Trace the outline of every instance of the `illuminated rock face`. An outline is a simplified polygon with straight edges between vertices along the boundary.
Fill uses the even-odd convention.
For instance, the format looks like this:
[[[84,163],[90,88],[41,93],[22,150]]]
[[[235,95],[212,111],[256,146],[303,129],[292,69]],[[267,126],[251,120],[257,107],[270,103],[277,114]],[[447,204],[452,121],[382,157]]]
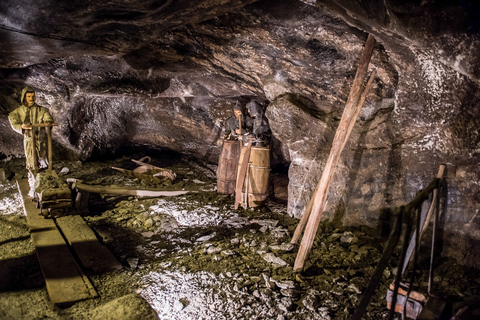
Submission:
[[[440,163],[447,163],[444,215],[445,234],[463,235],[468,243],[478,243],[480,172],[478,161],[480,150],[479,32],[478,5],[448,6],[430,1],[368,1],[315,0],[295,1],[136,1],[68,2],[48,0],[35,2],[6,0],[2,2],[0,36],[2,43],[0,62],[0,155],[22,154],[21,137],[9,128],[7,113],[15,108],[21,88],[27,83],[38,90],[37,102],[51,109],[60,126],[54,130],[54,140],[83,159],[117,151],[122,146],[142,146],[171,149],[213,163],[218,161],[223,122],[229,116],[236,101],[248,102],[255,98],[265,109],[274,138],[274,163],[289,166],[289,215],[301,216],[321,173],[352,82],[367,33],[372,33],[377,40],[370,68],[377,68],[377,77],[344,151],[332,185],[324,217],[350,224],[377,225],[380,208],[405,204],[436,175]]]

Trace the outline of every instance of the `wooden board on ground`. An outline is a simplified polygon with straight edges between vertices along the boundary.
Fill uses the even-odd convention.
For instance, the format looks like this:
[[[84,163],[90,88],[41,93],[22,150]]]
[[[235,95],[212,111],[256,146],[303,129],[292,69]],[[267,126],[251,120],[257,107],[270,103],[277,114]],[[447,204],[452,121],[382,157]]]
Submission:
[[[95,234],[82,217],[77,215],[72,215],[68,216],[60,217],[56,219],[56,221],[58,226],[64,235],[68,242],[74,249],[78,256],[83,266],[87,270],[91,270],[96,274],[108,272],[121,269],[122,265],[118,261],[108,249],[108,248],[99,242]]]
[[[47,291],[52,302],[53,303],[60,306],[66,306],[82,300],[97,297],[98,295],[88,279],[74,259],[63,237],[52,219],[46,219],[40,215],[40,210],[36,208],[36,204],[28,195],[29,187],[27,179],[17,180],[18,188],[23,198],[24,209],[27,217],[27,223],[30,229],[31,236],[46,284]]]

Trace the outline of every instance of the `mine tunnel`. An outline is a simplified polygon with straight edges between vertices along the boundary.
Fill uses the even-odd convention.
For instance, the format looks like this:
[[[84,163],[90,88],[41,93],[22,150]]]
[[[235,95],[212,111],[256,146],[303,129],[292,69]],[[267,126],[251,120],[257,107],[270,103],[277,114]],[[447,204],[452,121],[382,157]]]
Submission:
[[[171,0],[37,1],[1,0],[0,11],[0,319],[169,319],[469,319],[480,319],[480,62],[480,5],[475,1],[317,0]]]

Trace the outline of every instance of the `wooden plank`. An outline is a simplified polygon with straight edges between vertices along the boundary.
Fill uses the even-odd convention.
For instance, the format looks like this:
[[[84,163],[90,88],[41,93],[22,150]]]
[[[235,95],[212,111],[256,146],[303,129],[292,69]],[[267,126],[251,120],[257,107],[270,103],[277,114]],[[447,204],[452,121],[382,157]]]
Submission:
[[[75,215],[56,218],[56,222],[69,244],[73,247],[83,266],[86,270],[90,270],[97,274],[108,272],[121,269],[122,266],[110,251],[102,244],[97,239],[96,235],[81,216]]]
[[[116,187],[96,185],[89,185],[79,182],[79,180],[71,178],[67,178],[67,182],[72,183],[72,187],[77,189],[82,192],[96,193],[107,194],[117,194],[126,195],[151,197],[170,196],[177,196],[186,194],[191,193],[195,193],[199,191],[187,190],[181,190],[173,191],[175,190],[152,189],[134,189],[126,187]]]
[[[253,139],[250,139],[248,143],[247,148],[245,151],[244,156],[242,160],[238,177],[236,184],[235,204],[234,208],[237,209],[242,200],[241,196],[243,184],[245,180],[245,177],[248,165]]]
[[[356,75],[343,113],[332,144],[332,148],[323,171],[315,198],[311,214],[309,218],[301,244],[294,265],[294,270],[299,271],[303,270],[304,265],[312,246],[323,212],[330,184],[344,147],[352,130],[359,112],[362,105],[357,103],[361,94],[362,86],[372,54],[375,41],[373,36],[369,35],[366,42],[364,52],[360,60]],[[368,92],[367,87],[363,93]],[[373,78],[372,76],[369,83]]]
[[[98,296],[90,282],[76,262],[62,236],[52,219],[46,219],[40,215],[40,210],[36,208],[36,205],[28,195],[29,187],[27,179],[17,180],[18,188],[23,198],[23,203],[28,225],[30,229],[31,236],[45,281],[47,290],[52,303],[61,306],[66,306],[85,299],[93,298]]]

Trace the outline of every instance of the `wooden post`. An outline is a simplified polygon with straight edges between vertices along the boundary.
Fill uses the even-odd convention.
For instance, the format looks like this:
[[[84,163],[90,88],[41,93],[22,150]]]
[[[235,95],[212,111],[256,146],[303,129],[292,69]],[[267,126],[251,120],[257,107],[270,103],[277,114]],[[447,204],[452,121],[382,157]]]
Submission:
[[[33,162],[34,164],[33,166],[35,177],[36,179],[36,175],[38,172],[38,157],[36,145],[35,129],[33,126],[31,130],[32,149]]]
[[[358,69],[341,119],[332,144],[332,148],[318,185],[318,190],[315,197],[311,215],[309,218],[294,266],[294,271],[299,271],[303,270],[304,265],[310,251],[321,219],[327,196],[329,187],[336,167],[339,161],[341,153],[353,128],[356,119],[360,110],[361,104],[356,105],[361,92],[362,86],[372,54],[375,41],[373,36],[369,35],[366,42],[363,55],[360,60]],[[366,96],[367,87],[364,92]],[[372,76],[369,81],[373,80]]]
[[[242,124],[241,120],[242,122],[242,118],[241,114],[238,118],[239,124],[239,136],[243,135],[242,134]]]
[[[239,205],[242,201],[241,192],[242,192],[243,184],[245,180],[245,177],[250,155],[253,139],[249,139],[249,141],[244,154],[240,168],[236,184],[235,208],[237,210]]]

